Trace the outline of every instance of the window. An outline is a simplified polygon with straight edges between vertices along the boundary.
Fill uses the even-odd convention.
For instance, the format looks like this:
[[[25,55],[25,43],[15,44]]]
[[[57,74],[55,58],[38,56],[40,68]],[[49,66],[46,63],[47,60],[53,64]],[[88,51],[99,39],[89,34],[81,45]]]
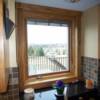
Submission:
[[[27,40],[28,44],[27,48],[28,48],[27,52],[28,58],[28,74],[29,76],[36,75],[40,76],[42,74],[54,73],[55,72],[69,71],[69,36],[68,25],[64,22],[52,22],[44,21],[32,20],[28,20],[27,23]]]
[[[20,79],[20,89],[22,92],[24,88],[28,87],[41,88],[49,86],[54,82],[59,79],[61,79],[66,82],[69,82],[75,79],[79,78],[80,72],[79,74],[80,64],[80,37],[80,20],[81,12],[54,8],[44,7],[26,4],[17,3],[16,5],[17,11],[17,35],[16,33],[17,39],[17,57],[18,65],[20,73],[19,75]]]

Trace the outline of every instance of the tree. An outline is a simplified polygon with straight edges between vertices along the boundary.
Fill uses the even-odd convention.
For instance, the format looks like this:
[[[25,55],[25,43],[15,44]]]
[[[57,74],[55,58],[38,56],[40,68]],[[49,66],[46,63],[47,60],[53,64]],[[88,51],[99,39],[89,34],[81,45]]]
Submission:
[[[36,56],[44,56],[44,51],[42,47],[40,47],[36,49]]]
[[[33,56],[34,54],[34,50],[32,46],[31,45],[28,49],[28,56]]]

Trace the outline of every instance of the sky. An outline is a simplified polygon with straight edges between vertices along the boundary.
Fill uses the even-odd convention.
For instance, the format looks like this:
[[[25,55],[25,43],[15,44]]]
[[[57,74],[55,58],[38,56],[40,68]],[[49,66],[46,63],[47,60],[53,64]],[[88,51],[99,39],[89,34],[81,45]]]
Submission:
[[[28,45],[37,44],[37,45],[40,44],[38,45],[43,44],[41,45],[50,44],[66,44],[64,43],[68,44],[68,27],[58,26],[54,26],[40,25],[29,24],[27,25],[27,29],[28,35],[27,33],[28,41]]]

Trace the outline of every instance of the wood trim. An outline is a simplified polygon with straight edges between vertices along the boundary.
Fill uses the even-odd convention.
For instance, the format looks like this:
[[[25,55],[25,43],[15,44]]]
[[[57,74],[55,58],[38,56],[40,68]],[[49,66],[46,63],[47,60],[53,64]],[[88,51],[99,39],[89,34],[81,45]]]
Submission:
[[[28,12],[31,12],[38,13],[36,12],[44,14],[48,14],[52,15],[50,14],[55,15],[62,15],[67,16],[65,15],[70,16],[80,16],[81,14],[81,12],[79,11],[70,10],[58,8],[49,7],[45,6],[42,6],[30,4],[20,3],[16,3],[16,7],[17,9],[21,9]],[[41,10],[41,8],[42,8],[42,9]]]
[[[61,76],[57,78],[58,77],[46,79],[41,79],[37,81],[35,80],[32,81],[30,80],[27,82],[26,83],[24,86],[24,88],[27,88],[32,87],[36,89],[38,89],[46,87],[52,87],[52,86],[55,82],[57,80],[63,80],[65,84],[66,83],[67,83],[77,80],[77,77],[75,77],[72,75],[71,75],[67,77],[65,76]]]
[[[16,33],[17,41],[17,57],[19,69],[20,75],[20,89],[22,92],[24,88],[26,88],[29,82],[29,80],[31,81],[35,78],[31,78],[31,80],[27,75],[27,54],[26,56],[27,49],[27,45],[26,39],[27,41],[26,34],[26,24],[25,24],[27,19],[29,18],[38,19],[55,20],[68,21],[72,23],[71,30],[71,35],[72,33],[71,40],[72,40],[71,43],[72,43],[71,48],[72,49],[71,54],[72,58],[71,59],[71,63],[73,64],[70,70],[71,71],[70,74],[72,74],[72,79],[79,78],[79,70],[80,62],[79,64],[80,59],[80,55],[79,51],[80,47],[79,43],[80,41],[80,26],[81,12],[77,11],[68,10],[56,8],[46,7],[34,5],[18,3],[16,3],[17,19],[17,35]],[[64,73],[62,74],[58,73],[58,77],[55,77],[55,79],[58,79],[59,77],[59,75],[63,77],[66,77],[66,81],[67,80],[67,76],[71,77],[69,76],[71,75]],[[50,76],[47,75],[48,79],[52,81]],[[47,78],[45,76],[44,80]],[[42,82],[44,83],[46,81]],[[36,86],[35,83],[34,86]]]
[[[3,26],[3,0],[0,0],[0,92],[4,91],[5,83],[5,76],[4,72],[5,73],[4,68],[5,64],[4,66],[4,40],[3,36],[4,38],[3,31],[4,33]]]
[[[0,93],[5,92],[7,90],[8,78],[8,74],[7,67],[9,67],[9,64],[8,55],[9,57],[8,53],[9,49],[8,51],[8,41],[6,40],[4,28],[4,9],[3,11],[4,5],[4,1],[2,0],[0,0]]]

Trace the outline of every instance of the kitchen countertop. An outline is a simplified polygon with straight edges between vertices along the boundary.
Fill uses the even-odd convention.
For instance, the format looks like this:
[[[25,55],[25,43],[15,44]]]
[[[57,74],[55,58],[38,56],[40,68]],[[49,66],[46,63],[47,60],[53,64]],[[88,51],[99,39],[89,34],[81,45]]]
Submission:
[[[66,95],[68,99],[69,100],[77,100],[81,97],[85,98],[85,100],[87,100],[87,98],[91,97],[95,98],[97,97],[97,93],[98,91],[96,87],[92,89],[86,89],[84,82],[81,81],[79,82],[67,84],[65,85],[67,92],[66,90]],[[37,90],[35,90],[35,99],[33,100],[57,100],[55,94],[56,94],[56,90],[51,87],[49,88],[45,88]],[[24,94],[25,93],[20,93],[21,100],[27,100],[23,97],[25,97]],[[94,99],[96,100],[98,99]]]

